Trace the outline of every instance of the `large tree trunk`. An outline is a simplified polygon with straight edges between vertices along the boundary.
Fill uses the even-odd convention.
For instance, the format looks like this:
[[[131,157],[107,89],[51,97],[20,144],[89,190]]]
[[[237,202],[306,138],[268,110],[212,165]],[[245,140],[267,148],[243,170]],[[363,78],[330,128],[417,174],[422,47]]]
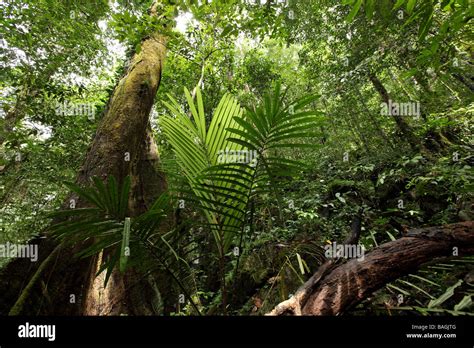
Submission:
[[[292,298],[277,305],[269,315],[338,315],[350,308],[387,283],[415,270],[421,265],[438,257],[447,257],[452,256],[455,249],[460,256],[474,253],[474,221],[448,225],[410,230],[406,236],[394,241],[383,244],[367,254],[363,260],[354,259],[341,265],[334,267],[335,263],[331,261],[325,263],[320,268],[295,294]]]
[[[128,174],[132,179],[132,191],[129,207],[132,216],[143,212],[147,206],[167,186],[164,177],[156,169],[158,157],[153,139],[150,131],[149,116],[160,81],[165,53],[165,39],[159,35],[152,35],[142,41],[140,53],[134,55],[128,70],[115,89],[82,167],[76,180],[78,184],[87,185],[91,177],[97,176],[103,179],[111,175],[115,176],[120,185]],[[75,252],[83,246],[73,248],[58,246],[56,242],[48,238],[42,238],[39,246],[40,257],[36,265],[32,266],[31,262],[20,259],[14,260],[0,272],[0,290],[2,294],[0,313],[6,314],[14,299],[22,294],[9,314],[106,314],[133,313],[136,309],[130,298],[129,289],[141,281],[133,270],[123,277],[115,273],[105,290],[100,278],[94,279],[100,257],[80,260],[74,257]],[[111,302],[110,306],[102,306],[97,301],[99,295]],[[157,1],[151,8],[151,13],[156,15]],[[71,295],[76,296],[76,303],[71,303]],[[78,206],[85,205],[75,196]],[[36,271],[36,277],[25,287]]]

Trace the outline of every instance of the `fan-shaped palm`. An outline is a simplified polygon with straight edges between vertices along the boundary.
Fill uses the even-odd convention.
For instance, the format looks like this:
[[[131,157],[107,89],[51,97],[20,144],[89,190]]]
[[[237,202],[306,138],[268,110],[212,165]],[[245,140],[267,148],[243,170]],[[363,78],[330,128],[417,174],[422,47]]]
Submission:
[[[312,96],[305,97],[285,106],[279,84],[272,93],[267,94],[261,104],[253,110],[243,110],[233,97],[227,94],[223,96],[214,112],[208,127],[206,127],[206,120],[201,93],[197,88],[195,103],[188,90],[184,89],[191,118],[170,95],[170,102],[166,104],[172,115],[161,117],[160,125],[175,154],[182,171],[187,178],[191,191],[182,190],[187,200],[193,202],[202,209],[216,241],[221,259],[238,236],[242,234],[249,203],[254,195],[275,190],[277,185],[275,180],[284,176],[290,176],[303,169],[304,165],[300,162],[286,158],[282,154],[284,149],[297,147],[302,148],[316,146],[311,141],[313,137],[317,137],[319,133],[313,130],[323,122],[323,116],[314,110],[305,110],[306,106],[318,97]]]

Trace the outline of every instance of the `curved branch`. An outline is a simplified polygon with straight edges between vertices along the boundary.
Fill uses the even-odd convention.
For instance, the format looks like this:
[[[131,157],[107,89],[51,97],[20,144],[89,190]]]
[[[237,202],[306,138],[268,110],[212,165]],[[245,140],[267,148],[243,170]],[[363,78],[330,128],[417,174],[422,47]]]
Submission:
[[[288,300],[277,305],[268,315],[338,315],[356,304],[387,283],[415,270],[421,265],[437,257],[456,256],[461,256],[474,253],[474,221],[465,222],[410,230],[405,237],[383,244],[367,254],[363,260],[354,259],[334,268],[329,272],[324,272],[325,263],[301,288],[306,289],[312,289],[310,295],[303,292],[303,296],[295,296]]]

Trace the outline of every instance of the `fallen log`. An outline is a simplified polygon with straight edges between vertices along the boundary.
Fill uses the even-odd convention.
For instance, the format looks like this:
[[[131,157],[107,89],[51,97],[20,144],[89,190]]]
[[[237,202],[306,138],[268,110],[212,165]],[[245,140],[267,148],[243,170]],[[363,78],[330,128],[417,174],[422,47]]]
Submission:
[[[441,226],[429,227],[409,230],[405,237],[384,244],[367,253],[363,259],[355,259],[334,267],[334,260],[330,260],[322,265],[314,275],[303,285],[298,289],[293,297],[277,305],[268,315],[339,315],[359,302],[375,291],[391,281],[416,270],[421,265],[438,257],[459,256],[474,254],[474,221],[470,221]]]

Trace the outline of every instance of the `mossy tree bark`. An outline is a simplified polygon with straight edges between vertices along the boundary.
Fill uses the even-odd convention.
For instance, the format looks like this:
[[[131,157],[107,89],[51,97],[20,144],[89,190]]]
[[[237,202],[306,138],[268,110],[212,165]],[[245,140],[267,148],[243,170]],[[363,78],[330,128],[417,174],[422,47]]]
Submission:
[[[130,175],[132,182],[129,210],[132,217],[146,210],[148,205],[166,188],[165,176],[157,170],[158,154],[151,132],[149,117],[160,82],[166,50],[165,39],[162,35],[154,34],[142,40],[140,52],[135,54],[127,71],[116,87],[77,177],[76,183],[88,186],[90,177],[97,176],[105,180],[109,176],[114,175],[121,186],[125,177]],[[124,275],[114,274],[106,289],[103,289],[103,278],[95,278],[99,257],[79,260],[73,256],[83,246],[67,247],[59,247],[53,239],[43,237],[33,242],[39,243],[40,255],[38,262],[34,265],[29,261],[18,259],[12,262],[0,272],[0,290],[4,295],[0,305],[0,313],[20,314],[101,315],[125,313],[134,314],[152,314],[136,295],[143,291],[131,291],[147,279],[142,279],[132,270]],[[16,301],[33,275],[37,282],[28,288],[29,294],[23,297],[21,303]],[[77,208],[85,204],[78,198],[73,195],[67,200],[75,198]],[[149,12],[156,15],[157,3],[156,1]],[[106,302],[103,307],[98,301],[100,295]],[[73,295],[76,303],[70,303]],[[55,257],[48,257],[53,251]],[[36,274],[39,268],[42,275]],[[12,310],[8,309],[16,302]]]

